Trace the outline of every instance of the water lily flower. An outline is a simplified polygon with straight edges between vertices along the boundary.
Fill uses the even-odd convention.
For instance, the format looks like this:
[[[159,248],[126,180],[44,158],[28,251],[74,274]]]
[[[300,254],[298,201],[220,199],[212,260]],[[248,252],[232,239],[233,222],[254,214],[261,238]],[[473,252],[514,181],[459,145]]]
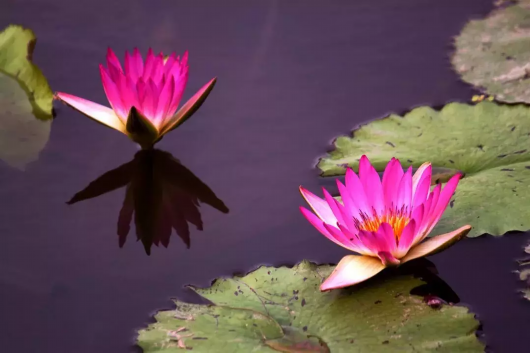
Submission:
[[[302,213],[314,227],[333,242],[358,254],[345,256],[332,273],[321,285],[321,291],[350,286],[369,279],[387,267],[399,265],[414,259],[430,255],[449,247],[468,233],[472,226],[466,225],[454,231],[425,240],[444,212],[457,186],[461,175],[456,173],[447,183],[444,188],[439,184],[430,192],[432,170],[431,163],[423,163],[413,176],[411,166],[404,172],[399,160],[394,158],[386,165],[382,180],[366,156],[362,156],[359,165],[359,176],[348,167],[345,177],[345,185],[337,179],[337,183],[342,202],[335,199],[324,189],[324,200],[300,186],[300,192],[312,209],[314,213],[303,207],[299,207]]]
[[[56,97],[68,105],[100,123],[124,133],[146,150],[150,148],[167,133],[177,127],[189,118],[203,103],[215,85],[216,78],[212,79],[205,85],[177,111],[181,99],[188,80],[188,55],[187,51],[181,58],[173,53],[167,58],[161,53],[156,57],[149,48],[145,63],[138,49],[134,49],[132,55],[125,53],[124,70],[113,51],[109,47],[107,55],[107,68],[100,64],[100,73],[104,89],[112,109],[102,105],[65,93],[57,92]]]

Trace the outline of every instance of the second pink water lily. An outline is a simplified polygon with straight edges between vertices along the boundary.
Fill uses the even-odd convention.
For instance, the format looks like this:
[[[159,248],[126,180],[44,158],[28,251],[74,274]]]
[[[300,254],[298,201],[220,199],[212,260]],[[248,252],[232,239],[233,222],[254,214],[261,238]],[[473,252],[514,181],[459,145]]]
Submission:
[[[337,180],[338,187],[342,202],[335,199],[324,189],[324,200],[300,186],[300,191],[314,213],[301,206],[301,212],[322,234],[335,243],[358,254],[345,256],[332,273],[321,285],[321,291],[350,286],[365,281],[389,266],[396,266],[415,259],[436,253],[455,243],[470,231],[471,226],[466,225],[449,233],[425,239],[440,219],[450,200],[459,182],[460,174],[456,174],[446,183],[444,188],[439,184],[431,191],[432,168],[430,163],[423,163],[412,176],[412,167],[404,171],[398,159],[392,159],[387,165],[381,181],[379,175],[366,156],[362,156],[359,165],[359,176],[348,167],[344,184]]]
[[[56,93],[56,97],[70,106],[100,123],[124,133],[144,148],[150,148],[167,133],[186,121],[200,106],[208,96],[216,81],[215,77],[204,86],[177,111],[188,80],[188,56],[187,52],[180,58],[173,53],[166,59],[162,53],[156,56],[150,48],[145,61],[137,49],[131,54],[125,53],[124,69],[113,51],[109,47],[107,55],[107,68],[100,64],[100,73],[104,89],[112,109],[88,100],[65,93],[60,92]]]

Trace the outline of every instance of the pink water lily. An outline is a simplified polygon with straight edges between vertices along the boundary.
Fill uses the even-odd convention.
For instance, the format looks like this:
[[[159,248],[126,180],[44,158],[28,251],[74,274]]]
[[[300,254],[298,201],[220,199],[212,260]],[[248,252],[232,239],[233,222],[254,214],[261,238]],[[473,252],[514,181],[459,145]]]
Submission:
[[[439,184],[430,192],[432,168],[430,163],[423,163],[412,176],[412,166],[404,172],[399,160],[394,158],[387,164],[382,180],[366,156],[362,156],[359,165],[359,176],[348,167],[345,178],[345,185],[337,179],[337,183],[342,202],[335,199],[324,189],[324,200],[300,186],[300,192],[312,209],[314,213],[301,206],[300,210],[309,222],[331,241],[358,254],[345,256],[332,273],[321,285],[321,291],[350,286],[369,279],[387,267],[400,265],[411,260],[433,254],[450,246],[467,234],[472,226],[466,225],[454,231],[425,240],[444,212],[457,186],[461,175],[456,173],[443,187]]]
[[[208,96],[216,82],[216,77],[205,85],[177,111],[180,102],[188,80],[188,55],[187,51],[181,58],[173,53],[166,59],[162,53],[156,56],[149,48],[145,63],[138,49],[134,49],[133,54],[125,53],[124,70],[113,51],[109,47],[107,55],[107,68],[100,64],[100,73],[104,89],[112,109],[76,96],[60,92],[56,93],[56,97],[68,105],[100,123],[124,133],[144,148],[150,148],[167,133],[186,121],[201,105]]]

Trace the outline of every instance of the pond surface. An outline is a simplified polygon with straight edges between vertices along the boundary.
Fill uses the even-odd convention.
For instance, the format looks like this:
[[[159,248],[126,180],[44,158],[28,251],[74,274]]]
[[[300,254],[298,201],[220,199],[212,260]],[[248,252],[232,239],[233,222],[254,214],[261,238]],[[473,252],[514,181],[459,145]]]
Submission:
[[[145,326],[158,309],[171,307],[170,297],[196,300],[182,285],[207,286],[216,277],[245,272],[262,264],[293,264],[305,258],[320,263],[337,262],[345,252],[319,234],[300,214],[297,207],[304,203],[297,190],[300,184],[315,192],[326,182],[319,179],[314,164],[330,147],[332,139],[367,121],[424,104],[438,106],[450,101],[469,101],[474,91],[460,81],[449,65],[451,41],[469,19],[486,15],[491,8],[490,0],[410,0],[405,3],[383,0],[309,2],[305,1],[263,1],[251,4],[247,1],[128,1],[6,0],[0,6],[0,24],[18,23],[33,29],[39,38],[34,57],[54,89],[106,104],[98,70],[108,45],[120,54],[137,46],[143,53],[151,46],[157,51],[190,51],[190,78],[185,99],[215,75],[219,82],[197,115],[158,144],[159,149],[169,152],[211,189],[230,210],[228,215],[204,204],[200,208],[204,231],[190,225],[190,248],[174,233],[167,248],[153,246],[148,257],[133,228],[121,249],[116,227],[125,196],[125,187],[69,206],[65,202],[102,174],[132,160],[138,149],[125,137],[90,120],[66,106],[58,105],[49,141],[39,158],[22,172],[2,163],[0,167],[0,294],[0,345],[5,352],[134,352],[136,330]],[[526,335],[530,329],[530,304],[516,292],[521,285],[513,271],[530,234],[520,233],[497,239],[489,237],[467,240],[432,259],[442,278],[477,315],[483,325],[483,338],[493,352],[528,352]]]

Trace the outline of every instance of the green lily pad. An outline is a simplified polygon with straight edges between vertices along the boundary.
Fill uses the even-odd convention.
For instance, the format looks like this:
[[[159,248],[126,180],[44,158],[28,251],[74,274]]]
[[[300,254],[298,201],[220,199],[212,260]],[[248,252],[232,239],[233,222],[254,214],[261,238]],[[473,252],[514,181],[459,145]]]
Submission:
[[[475,237],[482,234],[501,235],[509,231],[530,229],[530,108],[523,105],[508,106],[489,102],[482,102],[476,105],[453,103],[446,105],[440,112],[428,107],[420,107],[412,110],[403,117],[395,115],[369,123],[354,131],[352,137],[342,136],[335,141],[335,150],[319,161],[318,167],[322,170],[324,176],[343,175],[348,165],[357,170],[358,161],[363,154],[367,155],[376,169],[381,172],[392,157],[398,157],[404,166],[419,167],[424,161],[430,161],[434,168],[434,181],[442,182],[457,171],[465,173],[444,215],[432,233],[434,235],[448,232],[466,224],[474,226],[468,236]]]
[[[494,11],[484,19],[470,21],[456,38],[455,43],[456,50],[452,58],[453,67],[461,76],[463,80],[477,87],[483,92],[494,96],[498,101],[515,102],[530,102],[530,1],[526,0]]]
[[[48,141],[51,128],[53,94],[45,78],[39,68],[30,61],[36,39],[32,31],[18,26],[12,25],[0,33],[0,108],[0,158],[11,166],[23,170],[27,164],[38,159],[39,154]]]
[[[378,277],[360,286],[323,293],[319,292],[319,286],[325,276],[329,275],[333,268],[327,265],[319,266],[304,261],[292,268],[261,267],[243,277],[217,279],[211,287],[203,289],[192,288],[199,294],[211,301],[213,305],[197,305],[176,301],[176,310],[158,312],[155,322],[139,332],[138,343],[146,353],[178,352],[182,349],[190,349],[196,352],[361,352],[435,351],[440,352],[483,352],[484,348],[475,335],[479,323],[465,307],[444,306],[436,311],[424,303],[421,298],[409,294],[412,289],[425,283],[409,275]]]

